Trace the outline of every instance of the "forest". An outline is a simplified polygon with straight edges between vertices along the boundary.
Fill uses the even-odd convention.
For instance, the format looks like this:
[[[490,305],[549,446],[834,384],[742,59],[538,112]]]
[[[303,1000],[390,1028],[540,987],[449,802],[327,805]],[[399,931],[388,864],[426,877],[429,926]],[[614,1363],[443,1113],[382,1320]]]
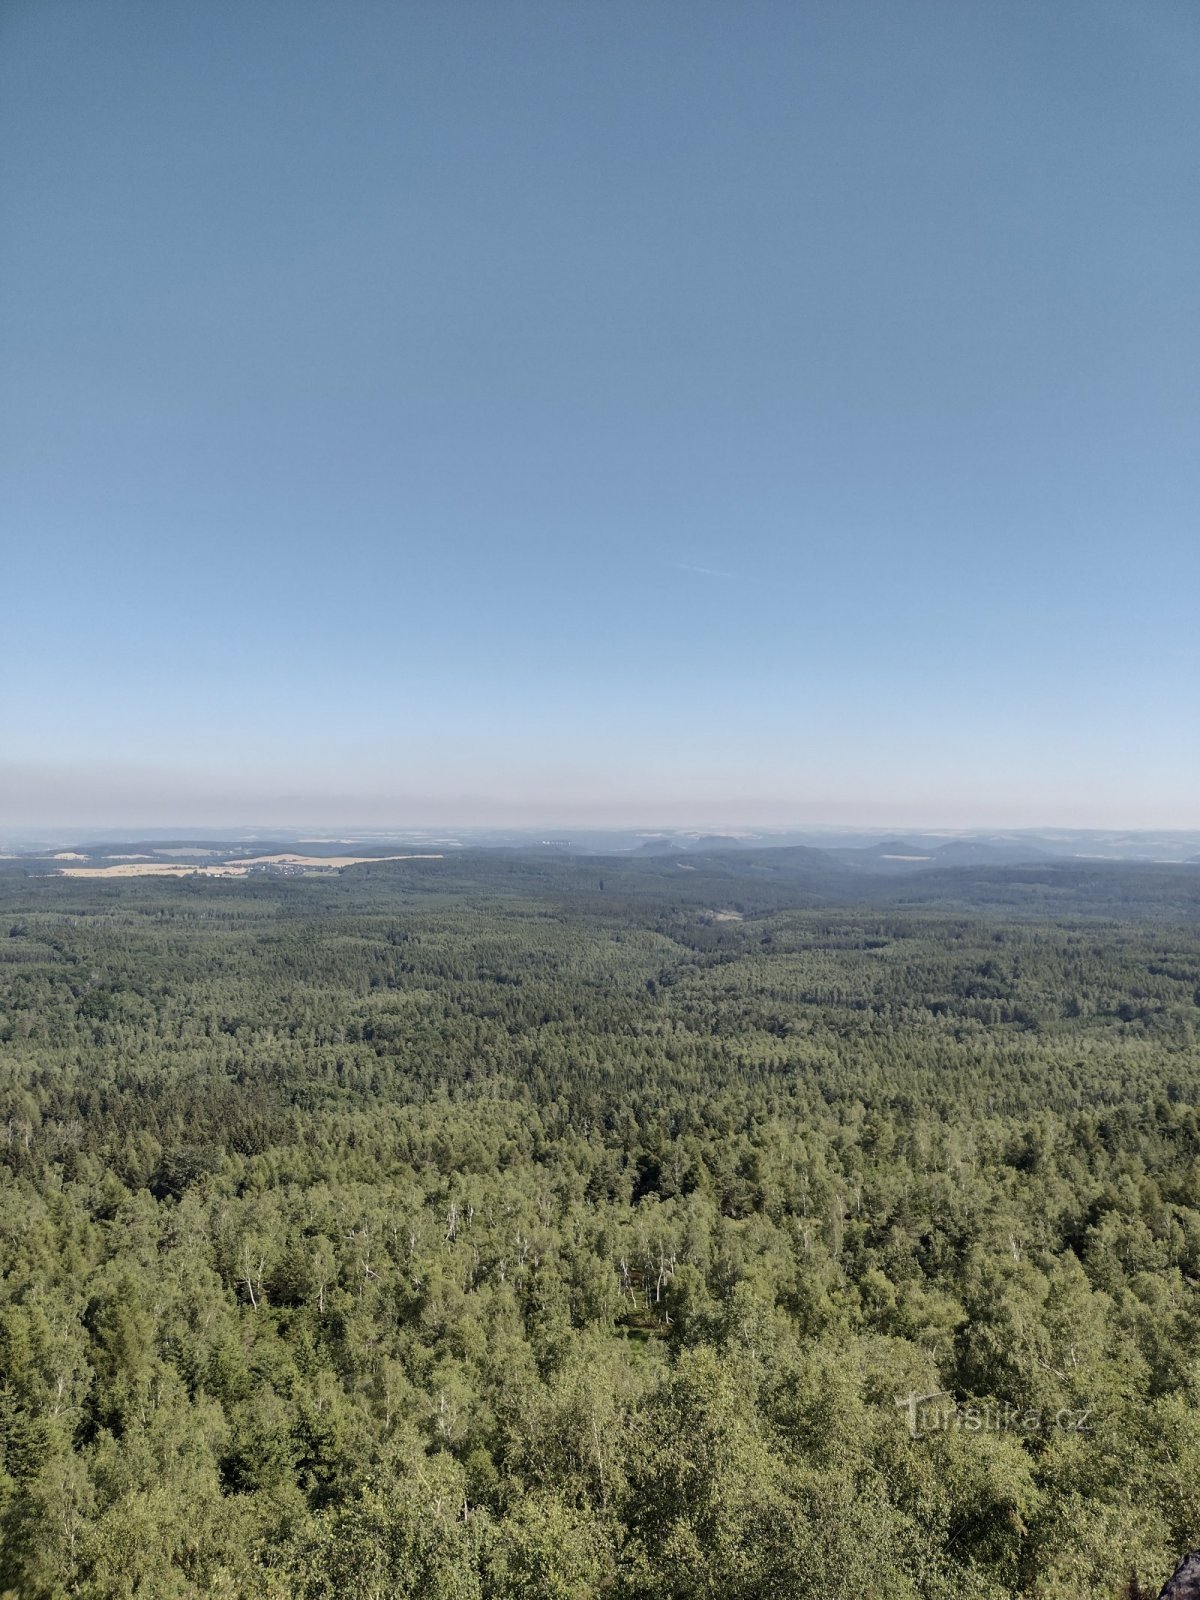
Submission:
[[[1200,1534],[1200,868],[1055,866],[854,878],[787,850],[675,861],[570,860],[496,851],[444,862],[374,862],[315,877],[70,880],[3,862],[0,893],[0,1590],[16,1600],[251,1600],[1002,1600],[1153,1596]]]

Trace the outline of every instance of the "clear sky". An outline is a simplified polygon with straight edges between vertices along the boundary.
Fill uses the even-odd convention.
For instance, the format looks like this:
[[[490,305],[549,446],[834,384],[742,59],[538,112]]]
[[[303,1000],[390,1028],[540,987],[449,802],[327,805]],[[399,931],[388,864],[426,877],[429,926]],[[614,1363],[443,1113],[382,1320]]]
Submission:
[[[7,0],[0,12],[3,616],[0,692],[0,821],[30,823],[566,821],[1200,825],[1200,11],[1190,0],[746,2],[285,0]]]

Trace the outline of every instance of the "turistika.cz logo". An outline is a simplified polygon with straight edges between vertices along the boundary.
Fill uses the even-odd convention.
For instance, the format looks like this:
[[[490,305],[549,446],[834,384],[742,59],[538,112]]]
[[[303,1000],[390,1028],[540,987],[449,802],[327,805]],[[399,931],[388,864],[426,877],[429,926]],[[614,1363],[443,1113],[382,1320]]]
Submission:
[[[1063,1407],[1054,1412],[1015,1406],[1008,1402],[958,1403],[947,1390],[923,1395],[912,1393],[895,1401],[896,1406],[905,1412],[910,1435],[914,1439],[942,1432],[1015,1432],[1032,1436],[1053,1429],[1070,1432],[1086,1432],[1090,1430],[1091,1408]]]

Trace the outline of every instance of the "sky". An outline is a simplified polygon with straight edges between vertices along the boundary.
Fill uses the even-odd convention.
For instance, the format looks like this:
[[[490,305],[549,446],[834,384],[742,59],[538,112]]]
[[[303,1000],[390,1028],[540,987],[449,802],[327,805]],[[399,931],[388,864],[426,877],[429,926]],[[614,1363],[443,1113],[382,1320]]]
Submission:
[[[0,825],[570,823],[1196,827],[1200,822],[1200,13],[1190,0],[961,3],[439,0],[6,1],[0,22]]]

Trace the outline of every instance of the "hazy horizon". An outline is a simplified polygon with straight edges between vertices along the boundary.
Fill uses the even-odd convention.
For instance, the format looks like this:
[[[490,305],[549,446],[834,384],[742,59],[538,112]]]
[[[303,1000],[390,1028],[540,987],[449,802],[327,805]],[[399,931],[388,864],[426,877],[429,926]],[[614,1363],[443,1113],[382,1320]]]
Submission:
[[[177,829],[185,836],[205,829],[270,831],[325,830],[515,829],[740,829],[884,832],[906,828],[926,833],[1038,832],[1059,829],[1071,832],[1190,833],[1200,826],[1189,812],[1130,817],[1096,807],[1054,808],[1036,803],[999,810],[920,798],[799,800],[777,797],[678,795],[649,800],[608,788],[601,798],[582,795],[559,801],[519,795],[423,794],[418,791],[308,792],[272,788],[219,790],[209,783],[144,772],[15,773],[10,767],[0,785],[0,828],[11,834],[41,830],[94,832],[107,827],[123,833]]]

